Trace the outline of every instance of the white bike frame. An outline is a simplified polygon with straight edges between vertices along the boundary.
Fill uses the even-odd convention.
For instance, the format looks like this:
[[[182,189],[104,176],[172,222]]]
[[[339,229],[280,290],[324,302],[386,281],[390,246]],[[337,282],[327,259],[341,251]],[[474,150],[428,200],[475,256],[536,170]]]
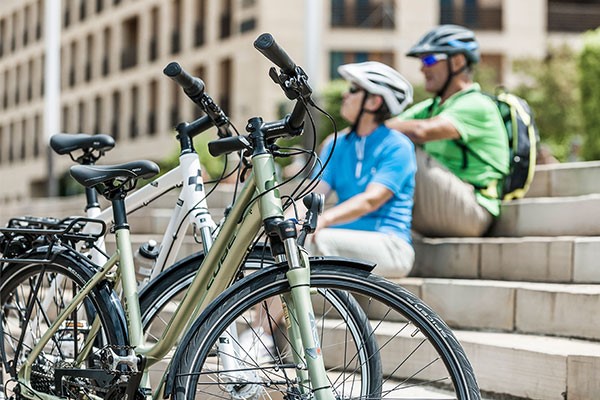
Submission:
[[[195,231],[199,231],[202,239],[203,250],[207,251],[212,243],[212,231],[215,227],[215,223],[208,210],[205,187],[201,174],[201,166],[197,153],[188,153],[180,156],[180,165],[129,195],[125,200],[126,209],[128,214],[146,206],[173,189],[181,187],[180,193],[159,246],[159,253],[151,273],[150,279],[155,278],[166,267],[174,263],[190,223]],[[101,220],[110,226],[113,222],[112,206],[101,211],[88,209],[88,217]],[[92,249],[92,259],[96,264],[101,265],[105,263],[107,259],[103,254],[104,250],[104,238],[101,238],[102,243],[95,243],[102,251]],[[94,225],[90,230],[97,229]],[[89,215],[91,210],[94,215]]]

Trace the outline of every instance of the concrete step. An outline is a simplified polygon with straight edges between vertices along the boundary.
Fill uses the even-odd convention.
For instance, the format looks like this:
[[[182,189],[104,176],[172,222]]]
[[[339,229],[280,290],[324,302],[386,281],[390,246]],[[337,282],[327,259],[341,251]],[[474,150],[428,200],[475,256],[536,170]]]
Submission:
[[[600,373],[600,343],[579,340],[531,335],[468,331],[454,331],[474,369],[481,391],[529,399],[588,399],[596,399],[600,389],[600,382],[597,378]]]
[[[438,279],[432,278],[403,278],[395,281],[419,297],[434,310],[453,328],[487,330],[557,336],[595,340],[600,340],[600,315],[597,311],[600,307],[600,285],[555,284],[482,280]]]
[[[600,343],[581,340],[531,335],[462,330],[453,330],[455,335],[463,347],[473,367],[480,388],[484,393],[483,398],[489,398],[488,394],[496,394],[492,398],[561,399],[593,399],[600,390],[600,382],[597,377],[600,372]],[[402,361],[408,351],[417,347],[422,338],[410,329],[404,329],[404,323],[385,323],[377,325],[376,334],[378,343],[386,343],[385,351],[398,352],[397,359]],[[408,362],[420,367],[433,357],[426,348],[413,353]],[[335,328],[341,326],[337,321],[329,321],[327,326],[330,331],[326,336],[330,338],[339,335]],[[396,374],[396,365],[387,363],[384,367],[384,374]]]
[[[415,264],[411,276],[447,278],[459,278],[546,282],[579,283],[600,283],[600,269],[595,267],[598,254],[600,254],[600,237],[594,236],[587,237],[571,236],[537,237],[507,238],[415,238],[414,245],[416,256]]]
[[[536,171],[532,183],[526,197],[545,197],[576,196],[596,193],[600,193],[600,178],[600,161],[592,161],[588,162],[580,162],[540,165],[536,167]]]
[[[562,197],[527,198],[502,203],[501,215],[492,228],[490,236],[507,236],[512,237],[535,236],[563,236],[567,235],[578,236],[600,236],[600,194],[589,194],[580,196]]]

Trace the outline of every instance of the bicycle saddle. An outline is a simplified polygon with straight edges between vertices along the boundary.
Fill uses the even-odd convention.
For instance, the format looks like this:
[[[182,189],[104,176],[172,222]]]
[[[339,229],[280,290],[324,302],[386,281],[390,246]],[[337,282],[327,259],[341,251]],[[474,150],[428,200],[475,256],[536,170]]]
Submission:
[[[77,182],[86,187],[92,187],[101,183],[111,182],[115,180],[124,180],[124,181],[141,178],[147,179],[152,177],[159,173],[159,168],[157,164],[151,161],[145,160],[140,160],[122,164],[98,166],[79,165],[71,166],[70,171],[71,175]]]
[[[79,134],[71,134],[59,133],[52,136],[50,140],[50,146],[55,152],[61,155],[69,153],[76,150],[91,150],[106,151],[112,149],[115,145],[115,141],[111,136],[104,134],[93,135],[81,133]]]

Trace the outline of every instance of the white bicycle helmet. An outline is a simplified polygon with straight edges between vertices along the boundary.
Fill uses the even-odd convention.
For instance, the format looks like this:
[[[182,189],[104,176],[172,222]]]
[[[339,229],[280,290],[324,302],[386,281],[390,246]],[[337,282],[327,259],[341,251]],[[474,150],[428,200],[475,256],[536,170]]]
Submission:
[[[411,85],[402,75],[392,68],[379,62],[371,61],[366,62],[346,64],[338,67],[338,71],[343,78],[350,82],[355,84],[364,89],[371,94],[381,95],[385,102],[391,114],[394,115],[401,113],[413,100],[413,89]]]

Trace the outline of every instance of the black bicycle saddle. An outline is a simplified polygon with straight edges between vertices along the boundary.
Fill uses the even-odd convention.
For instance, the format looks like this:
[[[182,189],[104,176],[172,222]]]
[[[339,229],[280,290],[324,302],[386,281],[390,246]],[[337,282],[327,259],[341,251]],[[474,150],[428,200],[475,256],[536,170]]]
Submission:
[[[140,160],[122,164],[97,166],[79,165],[71,166],[70,171],[71,175],[77,182],[86,187],[92,187],[101,183],[111,182],[117,180],[131,180],[140,178],[147,179],[152,177],[159,173],[160,169],[156,163],[146,160]]]
[[[92,135],[83,133],[75,134],[58,133],[52,136],[50,140],[50,147],[57,153],[61,155],[67,154],[76,150],[81,150],[85,151],[90,150],[106,151],[112,149],[115,145],[115,140],[111,136],[104,134]]]

